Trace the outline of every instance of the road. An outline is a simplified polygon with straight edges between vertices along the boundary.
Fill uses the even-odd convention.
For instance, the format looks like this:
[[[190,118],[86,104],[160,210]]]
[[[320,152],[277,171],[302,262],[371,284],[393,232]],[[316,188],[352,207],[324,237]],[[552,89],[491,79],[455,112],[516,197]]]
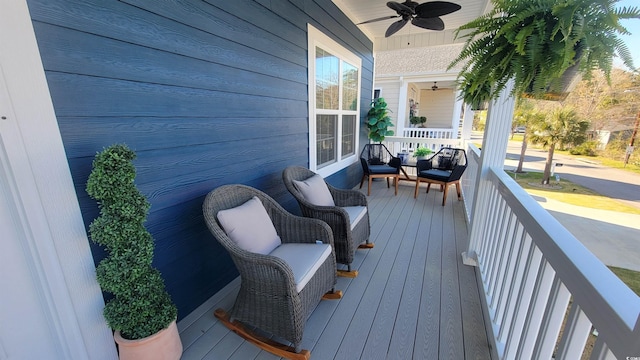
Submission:
[[[622,170],[604,167],[592,161],[587,157],[576,158],[555,153],[554,157],[555,163],[562,163],[563,167],[556,167],[555,171],[560,177],[593,190],[603,195],[620,201],[626,204],[640,209],[640,174],[633,173]],[[526,152],[525,160],[523,165],[524,169],[543,171],[546,160],[547,151],[529,147]],[[521,149],[521,142],[509,141],[505,169],[516,169]]]
[[[542,207],[548,211],[566,228],[605,264],[633,270],[640,271],[640,215],[595,209],[576,206],[549,199],[534,197]],[[556,167],[555,171],[560,177],[593,190],[601,194],[618,200],[630,206],[640,208],[640,175],[621,170],[607,168],[588,160],[588,158],[580,159],[555,153],[554,160],[558,163],[563,163],[563,167]],[[525,171],[543,171],[545,163],[547,151],[528,148],[523,165]],[[505,169],[513,169],[517,167],[521,146],[521,142],[509,142],[505,164]]]

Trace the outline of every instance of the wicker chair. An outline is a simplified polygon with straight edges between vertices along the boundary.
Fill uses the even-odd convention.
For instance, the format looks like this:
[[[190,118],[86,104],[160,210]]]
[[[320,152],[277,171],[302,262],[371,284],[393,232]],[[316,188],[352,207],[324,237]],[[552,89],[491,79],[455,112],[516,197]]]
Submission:
[[[369,242],[370,228],[367,197],[359,191],[347,189],[338,189],[325,182],[336,206],[321,206],[315,205],[306,199],[303,193],[294,185],[294,181],[304,181],[318,174],[306,168],[298,166],[289,166],[283,172],[283,180],[286,187],[299,204],[303,216],[322,220],[332,228],[337,262],[348,266],[346,271],[339,270],[339,276],[356,277],[359,272],[352,270],[351,265],[354,259],[354,255],[357,248],[372,248],[374,244]],[[353,219],[358,222],[352,225],[349,213],[354,207],[364,207],[363,216],[358,219]]]
[[[428,193],[432,183],[440,185],[443,192],[443,196],[442,207],[446,202],[448,189],[449,185],[456,184],[458,199],[461,200],[461,189],[460,180],[467,166],[466,152],[462,149],[450,148],[442,148],[428,160],[419,160],[416,167],[417,171],[416,185],[414,194],[414,198],[417,198],[420,184],[422,182],[428,182],[426,193]]]
[[[296,290],[296,284],[292,267],[281,258],[269,254],[265,255],[245,250],[229,237],[222,226],[218,216],[221,210],[236,208],[256,196],[261,201],[283,244],[300,243],[308,243],[312,246],[317,246],[315,241],[321,241],[326,244],[333,244],[333,238],[329,226],[321,221],[293,215],[289,213],[270,197],[257,189],[242,185],[226,185],[211,191],[204,200],[203,209],[205,221],[210,231],[230,255],[240,274],[241,280],[240,290],[233,306],[228,314],[222,309],[216,310],[215,314],[227,327],[261,348],[280,356],[291,358],[308,359],[310,353],[300,348],[306,322],[308,317],[322,298],[341,298],[341,291],[333,291],[336,280],[336,270],[335,253],[331,247],[331,253],[315,272],[313,276],[300,291]],[[252,331],[245,328],[243,323],[290,342],[294,348],[255,335]]]

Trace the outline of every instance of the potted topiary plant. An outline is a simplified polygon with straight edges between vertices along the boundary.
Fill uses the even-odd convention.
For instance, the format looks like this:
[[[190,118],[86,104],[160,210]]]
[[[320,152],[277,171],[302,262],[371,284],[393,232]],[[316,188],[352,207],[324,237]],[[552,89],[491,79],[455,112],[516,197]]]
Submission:
[[[629,33],[620,23],[621,19],[640,18],[640,10],[636,8],[614,8],[616,0],[565,0],[561,2],[554,0],[491,0],[494,10],[460,27],[456,32],[456,37],[467,38],[460,55],[449,65],[449,69],[460,63],[464,63],[458,79],[463,99],[469,104],[476,105],[497,97],[509,80],[514,79],[513,95],[525,95],[529,97],[553,100],[563,99],[571,86],[576,83],[576,74],[589,78],[591,70],[599,68],[609,76],[614,56],[618,55],[629,69],[634,69],[631,55],[627,47],[617,35]]]
[[[109,147],[97,154],[93,162],[93,168],[87,183],[87,193],[98,202],[101,215],[90,224],[89,231],[91,240],[105,247],[109,255],[97,265],[97,280],[103,291],[114,295],[107,301],[103,313],[107,323],[115,332],[114,337],[119,346],[120,359],[180,359],[182,348],[176,324],[177,310],[165,288],[164,282],[159,271],[151,266],[154,246],[152,236],[144,227],[150,204],[134,185],[136,171],[132,161],[137,155],[125,145],[118,144]]]
[[[369,131],[368,137],[375,142],[383,142],[386,136],[393,136],[395,131],[387,129],[393,125],[390,117],[388,114],[390,110],[387,109],[387,104],[383,98],[379,97],[372,101],[370,110],[368,111],[366,125]]]

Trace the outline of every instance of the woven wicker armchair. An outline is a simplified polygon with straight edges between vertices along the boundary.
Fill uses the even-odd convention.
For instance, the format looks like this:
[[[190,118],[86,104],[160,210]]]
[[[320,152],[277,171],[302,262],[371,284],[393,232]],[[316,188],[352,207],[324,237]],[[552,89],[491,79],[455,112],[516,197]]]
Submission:
[[[318,174],[306,168],[298,166],[290,166],[283,171],[283,180],[286,187],[299,204],[303,216],[322,220],[332,228],[337,262],[341,264],[347,265],[347,271],[339,270],[339,276],[356,277],[358,272],[351,268],[356,248],[372,248],[373,244],[369,242],[370,228],[367,198],[364,194],[356,190],[336,188],[325,182],[336,206],[318,206],[308,201],[298,188],[294,185],[294,181],[304,181]],[[364,215],[358,219],[354,219],[358,223],[352,224],[349,213],[351,209],[357,207],[365,207]]]
[[[306,322],[308,317],[322,298],[341,298],[341,292],[333,290],[336,280],[336,264],[333,250],[311,278],[301,290],[297,291],[292,267],[279,257],[246,251],[230,238],[222,226],[218,214],[222,210],[236,208],[256,196],[261,201],[283,244],[306,243],[316,247],[316,241],[321,241],[325,244],[333,244],[333,238],[329,226],[322,221],[296,216],[289,213],[270,197],[257,189],[242,185],[226,185],[211,191],[204,200],[203,209],[205,221],[210,231],[230,255],[240,274],[241,282],[239,293],[232,308],[228,314],[222,309],[216,310],[215,315],[228,327],[246,339],[262,348],[279,356],[290,358],[308,359],[310,353],[300,348]],[[242,323],[246,324],[290,342],[293,348],[261,338],[245,328]]]

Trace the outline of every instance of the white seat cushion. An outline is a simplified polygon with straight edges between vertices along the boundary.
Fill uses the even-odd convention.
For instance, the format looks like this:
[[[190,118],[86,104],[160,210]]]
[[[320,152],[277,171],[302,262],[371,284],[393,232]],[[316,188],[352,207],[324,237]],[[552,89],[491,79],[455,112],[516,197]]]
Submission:
[[[350,220],[350,227],[352,231],[358,223],[364,216],[367,212],[367,207],[365,206],[350,206],[348,207],[342,207],[342,209],[346,210]]]
[[[269,254],[275,256],[285,261],[291,268],[293,272],[296,285],[296,291],[300,292],[305,286],[324,262],[331,253],[331,246],[328,244],[310,244],[286,243],[279,246]]]
[[[217,215],[217,219],[228,236],[233,241],[241,248],[247,251],[266,255],[281,244],[281,240],[276,231],[271,220],[262,203],[255,195],[254,197],[238,207],[219,211]]]
[[[317,174],[303,181],[293,180],[293,183],[297,190],[301,192],[305,199],[314,205],[321,206],[335,206],[333,198],[324,180],[320,175]]]

